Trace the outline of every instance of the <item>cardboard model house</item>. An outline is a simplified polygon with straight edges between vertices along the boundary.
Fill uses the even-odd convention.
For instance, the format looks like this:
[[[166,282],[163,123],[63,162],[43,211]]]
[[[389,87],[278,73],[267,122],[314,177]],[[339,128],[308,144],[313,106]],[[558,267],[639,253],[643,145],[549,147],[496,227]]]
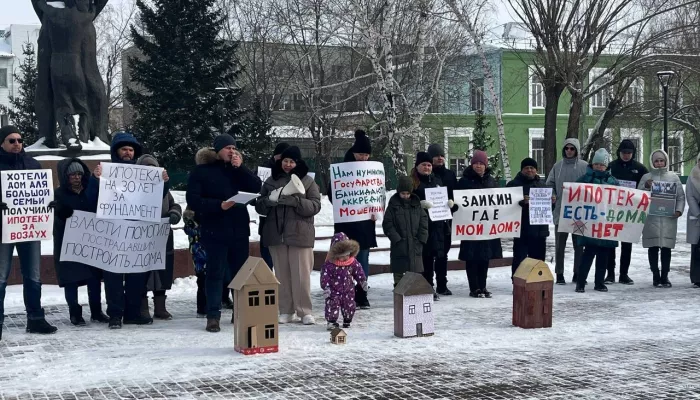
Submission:
[[[279,283],[275,276],[262,258],[249,257],[228,287],[234,291],[234,307],[233,311],[234,333],[234,345],[235,351],[240,352],[246,355],[260,353],[278,352],[278,294]]]
[[[429,336],[434,334],[433,293],[433,289],[421,274],[407,272],[394,289],[394,335],[403,338],[421,336]]]
[[[331,343],[336,344],[346,344],[347,342],[347,334],[343,329],[339,328],[334,328],[331,332]]]
[[[513,276],[513,325],[523,328],[539,328],[552,326],[553,284],[554,279],[550,269],[546,263],[540,260],[530,258],[526,258],[520,265]]]

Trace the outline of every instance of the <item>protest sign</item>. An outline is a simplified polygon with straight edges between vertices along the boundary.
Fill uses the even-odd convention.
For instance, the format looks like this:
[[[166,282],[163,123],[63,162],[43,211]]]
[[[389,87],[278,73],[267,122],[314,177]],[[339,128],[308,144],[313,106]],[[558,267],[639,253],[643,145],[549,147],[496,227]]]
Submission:
[[[335,223],[353,222],[371,219],[373,215],[378,218],[384,214],[386,200],[385,177],[384,167],[381,162],[351,162],[331,165],[330,171],[331,185],[331,198],[333,205],[334,219]]]
[[[446,187],[439,187],[437,188],[431,188],[425,189],[425,197],[428,202],[432,203],[432,207],[428,211],[431,221],[435,221],[452,220],[452,214],[447,203],[449,199]]]
[[[637,188],[637,185],[635,181],[625,180],[618,180],[618,182],[620,185],[620,186],[628,188],[635,189]]]
[[[54,193],[52,175],[51,170],[24,170],[4,171],[0,172],[2,195],[2,201],[7,205],[8,209],[3,211],[2,232],[2,243],[10,243],[52,239],[54,214],[52,209],[48,208],[48,204],[54,199]]]
[[[461,190],[454,191],[454,202],[459,205],[459,209],[454,213],[453,218],[452,236],[454,240],[485,240],[490,239],[520,237],[521,209],[519,202],[524,199],[521,186],[513,188],[505,188]]]
[[[548,225],[553,223],[552,208],[552,188],[530,188],[529,195],[529,219],[531,225]]]
[[[66,223],[59,261],[71,261],[83,263],[107,271],[115,273],[137,273],[165,269],[166,245],[170,230],[169,218],[164,218],[157,222],[97,219],[95,214],[76,210]]]
[[[128,219],[155,222],[159,222],[161,218],[161,211],[163,199],[164,183],[162,179],[163,168],[127,164],[107,163],[103,162],[100,180],[97,217],[104,219]]]
[[[258,168],[257,172],[258,176],[263,183],[271,176],[271,168],[263,167],[258,167]]]
[[[617,186],[577,183],[564,183],[562,202],[558,231],[589,237],[631,243],[635,243],[639,241],[648,212],[650,201],[649,192]]]
[[[676,203],[677,183],[673,182],[653,181],[651,185],[651,202],[649,210],[649,215],[669,217],[675,217],[676,207]]]

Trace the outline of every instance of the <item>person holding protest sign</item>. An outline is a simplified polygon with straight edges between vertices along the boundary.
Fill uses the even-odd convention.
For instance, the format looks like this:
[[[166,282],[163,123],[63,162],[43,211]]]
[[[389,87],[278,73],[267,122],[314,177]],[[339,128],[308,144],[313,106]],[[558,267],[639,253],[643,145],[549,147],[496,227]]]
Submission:
[[[488,270],[490,260],[502,258],[502,250],[500,238],[484,240],[461,240],[459,259],[465,261],[470,290],[469,296],[477,298],[482,297],[490,298],[492,294],[486,288]],[[488,166],[488,156],[485,151],[474,150],[471,160],[471,165],[465,169],[463,176],[457,184],[457,190],[498,188],[498,184],[491,174],[491,170]]]
[[[0,243],[0,340],[2,336],[2,326],[4,322],[4,300],[6,292],[7,283],[11,270],[14,249],[17,249],[23,281],[24,300],[28,319],[26,331],[30,333],[50,334],[56,332],[57,328],[46,321],[44,311],[41,305],[41,292],[40,269],[41,245],[39,240],[14,243]],[[25,153],[23,146],[23,140],[18,128],[8,125],[0,128],[0,171],[17,170],[32,170],[41,169],[41,165],[33,158]],[[3,212],[8,209],[8,204],[1,202],[0,207]],[[48,207],[53,209],[55,202],[49,202]]]
[[[508,182],[506,187],[523,187],[524,200],[520,202],[522,209],[520,234],[520,238],[514,238],[513,249],[512,274],[514,274],[522,261],[528,257],[544,261],[546,254],[546,239],[549,235],[549,225],[530,225],[530,219],[529,196],[531,188],[544,188],[545,184],[539,176],[537,171],[538,167],[537,161],[531,158],[526,158],[521,161],[521,170],[512,181]]]
[[[274,272],[280,283],[279,292],[279,323],[288,323],[293,320],[295,312],[305,325],[314,324],[310,291],[310,276],[314,263],[313,249],[315,240],[314,216],[321,211],[321,196],[318,186],[308,174],[309,168],[302,158],[298,147],[292,146],[283,152],[272,171],[271,175],[262,186],[261,195],[256,202],[256,211],[267,218],[263,233],[263,245],[269,247],[275,266]],[[293,176],[299,179],[304,190],[294,189],[294,194],[279,193],[292,183]]]
[[[625,139],[621,141],[617,151],[617,159],[611,162],[608,167],[612,175],[619,181],[621,186],[625,186],[635,188],[638,186],[641,179],[648,171],[646,167],[635,159],[636,147],[634,143],[629,139]],[[631,260],[632,247],[632,243],[621,242],[619,283],[631,285],[635,283],[628,275],[629,268]],[[615,248],[612,248],[608,261],[607,272],[605,283],[615,283],[615,269],[616,259]]]
[[[148,274],[146,289],[141,305],[141,317],[150,318],[148,301],[147,296],[148,291],[153,292],[154,310],[152,317],[163,320],[168,320],[172,319],[172,315],[167,311],[165,303],[167,298],[166,291],[171,289],[174,275],[174,246],[173,231],[171,230],[167,240],[166,251],[166,268],[162,270],[150,271]],[[163,198],[163,202],[161,210],[161,218],[168,218],[171,226],[179,223],[182,217],[182,209],[180,205],[176,203],[169,190]],[[138,158],[137,164],[154,167],[160,167],[158,162],[152,155],[146,154]]]
[[[564,276],[564,258],[566,250],[566,244],[570,233],[564,232],[559,232],[558,227],[563,191],[563,184],[566,182],[575,182],[586,173],[588,165],[586,161],[580,159],[580,144],[578,139],[572,138],[567,138],[564,143],[562,154],[563,158],[554,165],[547,176],[545,184],[554,189],[554,194],[556,202],[553,214],[553,218],[555,226],[555,262],[556,284],[562,285],[566,284]],[[577,274],[581,260],[582,251],[582,247],[578,246],[572,235],[572,239],[574,250],[574,275],[571,283],[577,282]]]
[[[261,167],[272,169],[280,158],[283,151],[290,147],[290,145],[284,142],[279,142],[276,146],[273,152],[273,156],[264,163]],[[261,244],[260,248],[261,256],[271,269],[274,269],[274,265],[269,249]],[[258,233],[260,237],[260,242],[262,243],[263,226],[265,221],[265,217],[260,214],[258,222]],[[256,175],[261,176],[256,169]]]
[[[595,270],[595,283],[594,290],[602,292],[607,292],[608,290],[604,283],[610,249],[617,247],[618,242],[612,240],[600,239],[576,235],[575,238],[579,246],[584,248],[579,269],[575,291],[581,293],[585,292],[585,287],[588,274],[592,266],[594,258],[596,263]],[[610,185],[619,186],[618,182],[607,169],[610,159],[609,153],[604,148],[600,148],[595,153],[585,175],[579,178],[576,182],[604,185]]]
[[[384,217],[382,226],[385,234],[391,242],[390,255],[390,270],[393,275],[395,288],[406,272],[424,273],[422,253],[424,246],[428,241],[429,235],[429,219],[421,204],[421,200],[414,192],[411,178],[399,175],[397,191],[390,199]]]
[[[675,212],[673,216],[647,215],[642,234],[642,241],[643,247],[648,249],[648,258],[653,277],[653,286],[668,288],[673,287],[667,276],[670,270],[671,251],[675,246],[677,234],[677,220],[682,214],[685,207],[685,194],[680,180],[677,174],[668,170],[668,154],[660,148],[652,152],[650,157],[651,165],[650,171],[641,178],[638,189],[650,191],[653,182],[667,182],[675,185],[676,189],[675,200]],[[661,271],[659,271],[659,253],[661,253]]]
[[[360,246],[360,250],[356,258],[362,266],[366,277],[369,277],[369,259],[370,249],[377,247],[376,230],[376,223],[377,217],[373,214],[369,220],[334,224],[334,233],[345,233],[350,239],[358,242]],[[371,153],[371,141],[364,130],[358,129],[354,133],[355,140],[354,144],[345,154],[343,162],[360,162],[369,160]],[[355,285],[355,289],[356,293],[355,298],[357,305],[361,309],[370,309],[370,304],[366,291],[359,285]],[[333,199],[331,195],[332,192],[330,182],[327,190],[329,202],[333,203]]]
[[[196,156],[197,165],[189,176],[186,197],[188,205],[193,209],[200,223],[201,239],[207,253],[206,293],[207,303],[207,332],[220,332],[221,301],[224,290],[224,285],[233,279],[249,256],[250,217],[246,204],[237,204],[230,199],[241,192],[258,193],[261,188],[261,180],[243,164],[243,157],[236,147],[236,140],[228,134],[221,134],[214,139],[213,148],[200,149]]]
[[[86,193],[86,189],[90,174],[89,168],[79,158],[67,158],[57,163],[57,173],[60,186],[56,190],[55,196],[57,204],[54,222],[54,263],[59,286],[64,288],[66,301],[69,307],[70,320],[73,325],[80,326],[86,325],[85,321],[82,316],[82,307],[78,302],[78,286],[87,285],[89,304],[92,322],[109,323],[109,318],[102,312],[101,301],[101,288],[102,270],[82,263],[69,261],[60,261],[61,251],[66,223],[75,210],[90,212],[95,212],[95,204],[90,202]]]
[[[691,245],[690,272],[690,279],[695,288],[700,288],[700,254],[698,254],[700,242],[700,155],[698,155],[695,166],[693,167],[686,183],[686,198],[688,206],[686,241]]]

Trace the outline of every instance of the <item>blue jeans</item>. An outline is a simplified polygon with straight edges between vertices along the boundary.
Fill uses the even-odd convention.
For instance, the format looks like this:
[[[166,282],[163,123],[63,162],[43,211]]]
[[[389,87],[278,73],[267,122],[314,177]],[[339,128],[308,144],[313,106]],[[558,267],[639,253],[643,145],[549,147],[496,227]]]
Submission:
[[[368,279],[369,275],[369,257],[370,249],[361,249],[358,253],[356,257],[357,260],[361,265],[365,275]]]
[[[87,281],[87,287],[89,303],[92,310],[92,308],[101,306],[101,283],[99,279],[95,278],[92,278]],[[69,307],[77,306],[79,305],[78,294],[78,286],[74,283],[64,285],[64,292],[66,301]]]
[[[262,247],[262,245],[260,249],[261,251],[261,257],[267,264],[270,268],[272,271],[274,266],[270,251],[268,247]]]
[[[21,271],[23,278],[23,289],[24,301],[28,319],[31,320],[39,320],[44,318],[44,311],[41,307],[40,255],[41,249],[40,241],[27,242],[0,244],[0,326],[4,321],[4,300],[6,293],[7,282],[11,271],[13,252],[16,246],[19,258]]]

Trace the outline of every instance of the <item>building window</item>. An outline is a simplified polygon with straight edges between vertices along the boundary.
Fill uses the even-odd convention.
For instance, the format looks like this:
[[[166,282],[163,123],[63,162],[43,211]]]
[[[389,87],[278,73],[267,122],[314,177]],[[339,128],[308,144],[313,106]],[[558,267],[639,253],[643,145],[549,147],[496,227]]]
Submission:
[[[250,307],[254,307],[259,306],[259,292],[257,291],[250,291],[249,293],[248,291],[249,301],[249,305]]]
[[[643,101],[644,83],[642,78],[636,78],[630,86],[625,94],[624,103],[625,106],[629,106],[633,104],[638,104]]]
[[[484,100],[483,96],[484,82],[484,78],[480,79],[476,79],[472,80],[471,85],[471,95],[470,99],[471,111],[484,110]]]
[[[8,69],[4,68],[0,68],[0,87],[5,88],[9,87],[8,86]]]
[[[415,305],[410,305],[409,308],[409,315],[414,315],[415,313]]]
[[[682,139],[679,137],[669,137],[668,148],[669,163],[668,170],[681,175],[682,169]]]
[[[275,305],[276,300],[275,299],[275,290],[265,290],[265,304],[266,306],[271,305]]]
[[[607,84],[608,78],[601,75],[605,72],[605,68],[593,68],[590,73],[589,77],[590,87],[590,92],[594,92],[603,86]],[[606,108],[609,101],[609,88],[605,88],[600,90],[590,98],[590,102],[591,114],[594,108]]]
[[[275,337],[275,326],[273,325],[265,325],[265,339],[274,339]]]
[[[279,110],[289,110],[290,108],[290,98],[288,95],[285,95],[281,96],[278,107]]]
[[[530,78],[530,107],[534,109],[535,108],[544,108],[545,104],[545,100],[543,86],[538,76],[533,73]]]
[[[460,175],[465,168],[467,164],[467,159],[465,158],[450,158],[449,163],[449,168],[456,174]]]
[[[6,114],[0,114],[0,127],[4,126],[9,125],[9,116]]]
[[[538,164],[538,166],[544,166],[544,130],[541,128],[530,128],[529,131],[530,157],[534,159]]]
[[[424,303],[423,306],[423,312],[426,313],[430,313],[431,311],[431,304],[429,303]]]

